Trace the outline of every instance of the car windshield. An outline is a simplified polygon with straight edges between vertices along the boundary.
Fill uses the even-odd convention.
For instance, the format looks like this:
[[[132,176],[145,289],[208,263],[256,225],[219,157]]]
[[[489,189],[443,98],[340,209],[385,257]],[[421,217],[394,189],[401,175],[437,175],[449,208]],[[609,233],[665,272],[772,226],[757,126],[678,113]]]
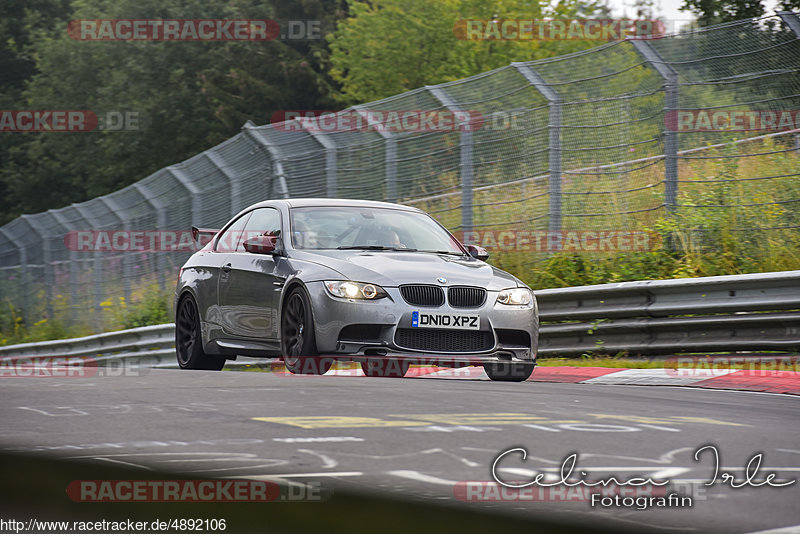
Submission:
[[[298,249],[345,249],[390,250],[414,252],[432,252],[446,254],[463,255],[464,251],[456,240],[432,218],[425,213],[387,208],[363,207],[305,207],[291,209],[292,240],[293,246]]]

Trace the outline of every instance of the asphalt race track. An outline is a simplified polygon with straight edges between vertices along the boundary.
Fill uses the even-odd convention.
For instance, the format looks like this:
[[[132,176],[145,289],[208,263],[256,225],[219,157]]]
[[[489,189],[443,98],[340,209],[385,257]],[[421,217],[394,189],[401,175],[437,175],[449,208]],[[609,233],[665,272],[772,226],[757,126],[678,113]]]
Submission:
[[[30,457],[80,460],[101,468],[118,465],[144,474],[156,470],[201,477],[234,477],[290,483],[294,487],[332,492],[331,503],[335,502],[337,491],[440,504],[451,509],[506,512],[517,518],[609,527],[614,530],[681,532],[754,532],[800,525],[800,483],[788,484],[800,475],[800,398],[795,396],[682,388],[538,383],[500,383],[465,379],[429,378],[388,379],[340,376],[302,377],[265,372],[216,372],[144,369],[136,376],[97,376],[86,378],[0,378],[0,448],[6,453],[23,453]],[[559,481],[562,465],[571,453],[578,453],[575,471],[585,480],[651,478],[692,499],[679,507],[592,506],[582,487],[533,488],[519,493],[477,481],[492,481],[491,466],[500,453],[516,447],[527,449],[527,462],[518,454],[508,454],[498,464],[497,474],[505,481],[528,481],[543,472],[543,483]],[[714,444],[720,456],[718,483],[726,471],[735,475],[735,482],[705,486],[716,470],[712,450],[706,449],[695,462],[695,450]],[[758,452],[764,455],[751,484],[743,484],[745,466]],[[773,485],[787,484],[783,487],[757,486],[774,472]],[[87,468],[85,478],[95,475]]]

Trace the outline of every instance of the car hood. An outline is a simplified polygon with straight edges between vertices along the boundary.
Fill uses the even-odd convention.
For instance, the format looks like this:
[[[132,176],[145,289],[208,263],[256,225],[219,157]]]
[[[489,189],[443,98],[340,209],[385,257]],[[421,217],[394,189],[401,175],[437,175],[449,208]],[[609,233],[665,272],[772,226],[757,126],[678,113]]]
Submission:
[[[291,257],[324,265],[350,280],[375,283],[385,287],[394,287],[410,283],[439,285],[437,279],[441,277],[447,279],[446,285],[467,285],[484,287],[490,290],[498,290],[519,285],[517,279],[511,275],[481,261],[454,256],[428,253],[381,251],[357,251],[322,250],[316,251],[296,250],[291,252]]]

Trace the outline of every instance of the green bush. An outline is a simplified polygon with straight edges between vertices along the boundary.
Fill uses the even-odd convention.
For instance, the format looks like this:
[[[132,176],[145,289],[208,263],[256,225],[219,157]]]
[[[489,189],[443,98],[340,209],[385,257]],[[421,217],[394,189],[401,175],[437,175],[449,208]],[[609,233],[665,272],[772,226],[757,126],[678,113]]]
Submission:
[[[142,300],[133,306],[129,306],[123,315],[122,328],[127,329],[139,327],[166,323],[170,321],[169,317],[170,313],[167,304],[168,300],[165,295],[160,294],[155,291],[147,292]]]

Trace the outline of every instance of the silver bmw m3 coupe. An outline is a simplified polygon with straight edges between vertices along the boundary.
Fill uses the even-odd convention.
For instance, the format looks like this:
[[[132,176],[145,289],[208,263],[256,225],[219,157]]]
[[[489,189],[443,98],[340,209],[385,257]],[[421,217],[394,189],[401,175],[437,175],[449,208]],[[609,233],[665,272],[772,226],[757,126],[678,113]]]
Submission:
[[[431,216],[413,207],[373,201],[330,199],[291,199],[260,202],[244,209],[219,230],[193,228],[194,236],[210,238],[181,268],[175,296],[177,360],[182,369],[221,369],[226,361],[239,355],[282,358],[291,373],[324,374],[336,360],[357,361],[368,376],[402,377],[413,363],[456,367],[481,364],[492,380],[521,381],[529,377],[535,367],[538,335],[538,307],[532,291],[517,278],[486,263],[487,251],[473,245],[464,246]]]

